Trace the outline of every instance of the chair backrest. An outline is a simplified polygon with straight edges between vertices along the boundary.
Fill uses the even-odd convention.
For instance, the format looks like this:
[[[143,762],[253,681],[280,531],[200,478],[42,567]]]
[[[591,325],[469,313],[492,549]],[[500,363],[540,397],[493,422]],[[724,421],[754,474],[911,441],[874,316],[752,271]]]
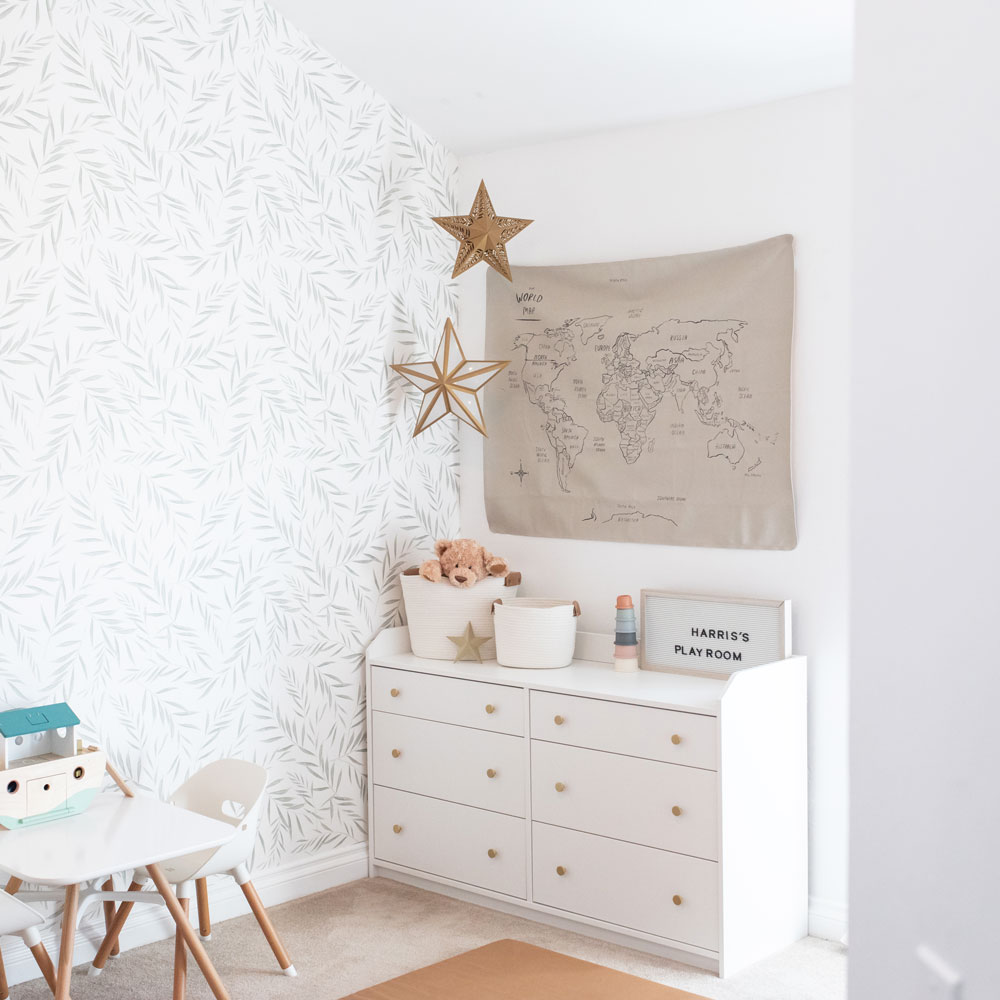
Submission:
[[[206,765],[180,786],[171,797],[172,804],[233,825],[238,829],[232,840],[218,848],[191,855],[171,870],[165,866],[171,881],[178,882],[231,870],[248,859],[253,850],[267,779],[267,769],[253,763],[236,759],[223,759]]]
[[[13,896],[0,891],[0,936],[20,934],[30,928],[43,923],[43,917],[35,910]]]

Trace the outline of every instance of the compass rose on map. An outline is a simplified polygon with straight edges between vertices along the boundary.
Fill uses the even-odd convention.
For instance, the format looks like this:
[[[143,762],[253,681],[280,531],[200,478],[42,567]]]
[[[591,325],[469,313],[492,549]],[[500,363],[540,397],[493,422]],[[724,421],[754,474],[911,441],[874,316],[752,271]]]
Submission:
[[[523,469],[523,461],[519,461],[519,469],[511,471],[510,475],[519,477],[519,485],[523,486],[523,481],[524,477],[530,475],[530,473]]]

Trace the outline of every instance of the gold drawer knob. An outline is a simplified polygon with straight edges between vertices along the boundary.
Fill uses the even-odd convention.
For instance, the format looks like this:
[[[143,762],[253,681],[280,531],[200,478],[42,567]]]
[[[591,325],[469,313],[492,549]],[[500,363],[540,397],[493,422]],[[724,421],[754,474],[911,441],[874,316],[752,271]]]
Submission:
[[[488,704],[484,707],[487,714],[493,714],[497,710],[493,704]]]
[[[400,693],[399,689],[394,687],[390,691],[390,695],[394,698],[398,697]]]
[[[559,865],[556,869],[557,876],[565,876],[568,870],[563,866]]]
[[[566,786],[563,782],[556,782],[554,787],[556,791],[560,793],[564,791]]]
[[[671,742],[675,745],[679,745],[682,741],[682,737],[678,734],[674,734],[671,738]]]
[[[563,725],[565,721],[564,717],[560,715],[556,715],[554,718],[554,723],[559,726]]]
[[[674,895],[672,898],[674,905],[679,906],[683,904],[683,898],[679,895]]]
[[[492,768],[488,768],[486,772],[488,778],[495,778],[497,774],[496,770]]]
[[[676,805],[672,807],[672,814],[676,817],[681,816],[683,811],[681,807]]]
[[[498,850],[490,848],[487,852],[489,858],[494,859],[498,856]]]
[[[394,749],[390,752],[393,758],[398,758],[401,756],[402,752],[400,749]]]
[[[403,827],[399,824],[394,824],[392,828],[395,834],[401,834]]]

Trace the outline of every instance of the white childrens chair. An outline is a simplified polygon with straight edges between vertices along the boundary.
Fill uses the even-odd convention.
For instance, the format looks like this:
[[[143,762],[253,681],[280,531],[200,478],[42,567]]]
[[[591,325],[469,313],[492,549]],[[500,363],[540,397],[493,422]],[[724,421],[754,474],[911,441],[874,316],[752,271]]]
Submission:
[[[0,891],[0,936],[19,936],[32,953],[43,975],[51,990],[55,991],[56,982],[53,964],[40,938],[38,927],[44,920],[38,912],[8,893]],[[0,1000],[7,1000],[9,993],[2,958],[0,956]]]
[[[240,886],[284,974],[291,977],[297,974],[274,928],[251,880],[247,864],[254,847],[267,776],[265,768],[252,763],[235,759],[224,759],[205,766],[186,781],[171,797],[171,804],[233,825],[237,829],[232,839],[222,846],[163,862],[161,867],[170,882],[176,886],[176,895],[187,913],[192,896],[197,895],[200,935],[205,940],[211,940],[211,927],[208,903],[207,878],[212,875],[230,874]],[[186,972],[186,951],[178,933],[175,956],[174,1000],[183,1000]],[[118,934],[110,933],[105,938],[89,971],[89,975],[99,975],[117,942]],[[149,876],[141,868],[135,872],[132,889],[140,888]],[[127,917],[127,911],[118,920],[118,933]],[[130,902],[122,906],[131,909]]]

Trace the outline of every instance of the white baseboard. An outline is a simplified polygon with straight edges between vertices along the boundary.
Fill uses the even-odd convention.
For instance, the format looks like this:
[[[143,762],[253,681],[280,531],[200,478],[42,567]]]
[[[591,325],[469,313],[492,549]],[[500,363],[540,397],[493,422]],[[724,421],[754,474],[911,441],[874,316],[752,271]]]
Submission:
[[[367,877],[367,844],[342,845],[331,851],[273,869],[253,873],[253,882],[266,906],[272,906],[352,881]],[[133,910],[120,940],[121,951],[174,937],[174,924],[163,906],[141,905]],[[242,892],[232,878],[210,879],[210,909],[212,925],[250,912]],[[39,977],[38,969],[28,950],[15,939],[5,938],[4,957],[8,980],[12,985]],[[76,935],[74,965],[91,962],[100,944],[104,926],[99,916],[90,915]],[[42,934],[43,942],[54,959],[58,951],[58,927],[48,927]]]
[[[809,930],[810,936],[846,943],[848,931],[848,913],[846,904],[838,901],[814,897],[810,897],[809,910]]]

